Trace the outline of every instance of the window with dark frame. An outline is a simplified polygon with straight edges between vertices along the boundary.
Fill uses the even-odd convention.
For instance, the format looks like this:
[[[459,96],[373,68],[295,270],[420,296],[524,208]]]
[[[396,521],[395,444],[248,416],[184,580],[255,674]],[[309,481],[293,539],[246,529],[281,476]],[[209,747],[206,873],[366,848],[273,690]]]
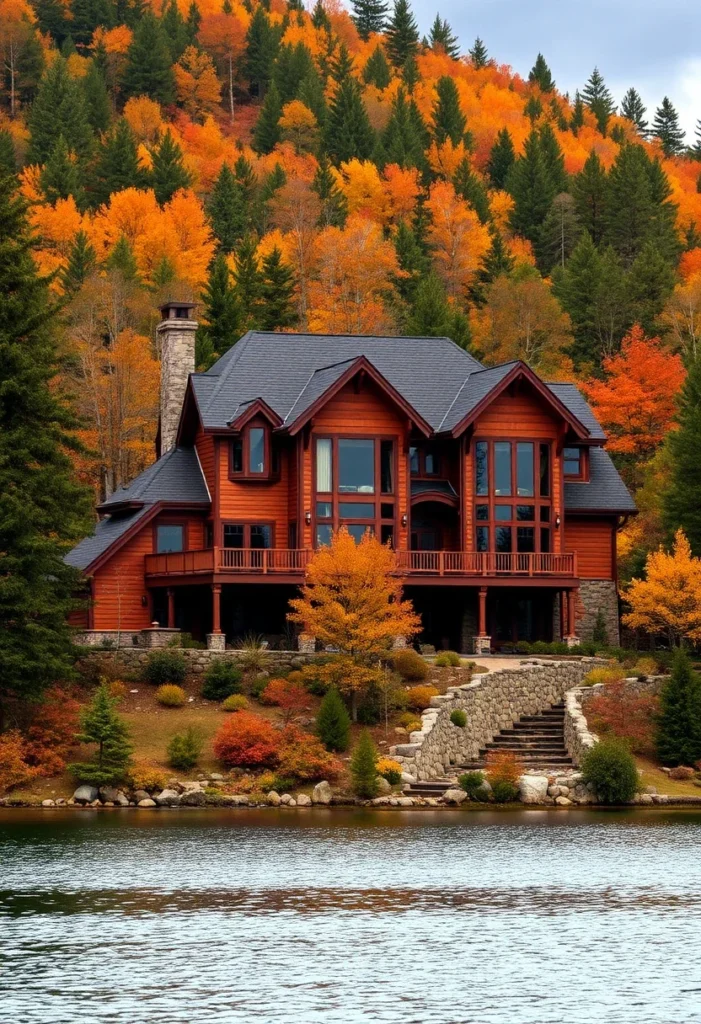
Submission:
[[[479,552],[518,553],[549,552],[551,548],[551,444],[526,441],[477,440],[474,445],[474,489],[475,549]]]
[[[334,532],[344,525],[358,543],[367,532],[378,536],[383,543],[394,544],[396,507],[393,500],[395,488],[397,441],[389,438],[373,438],[315,437],[313,446],[314,464],[315,498],[313,505],[313,529],[314,547],[329,545]]]
[[[184,526],[181,524],[167,524],[161,523],[156,525],[156,553],[175,553],[184,551]]]
[[[273,547],[273,540],[272,525],[268,523],[223,523],[223,546],[228,549],[268,549]]]
[[[575,479],[583,479],[584,475],[585,465],[584,451],[579,447],[565,447],[563,450],[563,473],[566,478]]]
[[[232,439],[230,449],[230,476],[251,480],[268,481],[280,473],[280,453],[273,443],[269,427],[256,422],[245,427],[241,435]]]
[[[409,455],[410,471],[411,475],[422,478],[439,476],[441,469],[441,460],[439,455],[433,447],[429,446],[411,446],[409,450]]]

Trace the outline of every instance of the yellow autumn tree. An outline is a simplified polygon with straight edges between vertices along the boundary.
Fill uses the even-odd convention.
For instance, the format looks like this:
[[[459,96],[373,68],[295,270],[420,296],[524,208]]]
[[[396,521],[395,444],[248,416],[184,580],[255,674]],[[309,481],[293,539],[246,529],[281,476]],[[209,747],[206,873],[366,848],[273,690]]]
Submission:
[[[476,213],[456,195],[453,185],[448,182],[438,181],[431,188],[426,207],[432,219],[427,234],[437,272],[444,282],[448,295],[453,299],[457,299],[463,294],[466,287],[474,280],[482,259],[491,245],[491,240],[488,228],[481,223]]]
[[[199,118],[218,109],[221,101],[221,89],[212,58],[191,45],[185,51],[173,70],[175,75],[176,89],[178,102],[190,117]]]
[[[284,140],[290,142],[298,153],[312,151],[316,146],[318,139],[318,126],[317,119],[309,108],[299,100],[294,99],[283,107],[279,124]]]
[[[625,595],[631,609],[623,618],[623,622],[630,627],[644,630],[650,634],[666,636],[671,645],[680,646],[684,640],[695,642],[701,640],[701,559],[692,556],[689,543],[681,527],[676,533],[672,552],[667,552],[662,547],[646,556],[646,579],[633,579]]]

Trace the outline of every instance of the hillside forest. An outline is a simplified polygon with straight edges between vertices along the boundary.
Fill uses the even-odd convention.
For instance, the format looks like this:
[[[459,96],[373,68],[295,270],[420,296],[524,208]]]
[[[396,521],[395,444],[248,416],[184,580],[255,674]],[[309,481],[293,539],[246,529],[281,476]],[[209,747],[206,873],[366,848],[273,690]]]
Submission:
[[[665,96],[656,111],[646,111],[634,87],[616,102],[597,68],[574,96],[561,94],[541,53],[525,78],[497,60],[478,37],[468,50],[439,15],[423,39],[408,2],[318,0],[310,11],[292,0],[0,0],[0,44],[4,62],[0,119],[0,170],[17,176],[33,232],[34,259],[60,307],[60,385],[80,415],[79,445],[70,455],[81,479],[103,498],[154,460],[159,367],[154,338],[158,304],[171,296],[198,300],[197,364],[204,370],[247,330],[448,335],[488,365],[520,357],[547,379],[578,381],[610,436],[610,447],[642,509],[621,536],[623,577],[641,569],[646,553],[683,525],[695,554],[701,553],[696,460],[701,378],[696,360],[701,304],[701,136],[687,145],[674,106]]]

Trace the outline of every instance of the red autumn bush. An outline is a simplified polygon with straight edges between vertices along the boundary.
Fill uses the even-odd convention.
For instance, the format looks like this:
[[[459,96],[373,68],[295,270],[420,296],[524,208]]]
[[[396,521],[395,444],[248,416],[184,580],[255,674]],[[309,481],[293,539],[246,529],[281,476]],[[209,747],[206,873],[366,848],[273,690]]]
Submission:
[[[36,767],[28,764],[25,757],[24,740],[19,730],[11,730],[0,735],[0,792],[4,792],[23,784],[40,774],[40,770]]]
[[[592,698],[586,705],[586,713],[592,728],[596,733],[611,734],[627,742],[634,753],[647,754],[655,751],[655,720],[658,709],[658,698],[653,694],[636,691],[622,680],[607,682],[603,693]]]
[[[282,713],[283,720],[286,725],[295,717],[309,706],[309,695],[304,686],[299,683],[280,678],[271,680],[259,695],[262,703],[278,707]]]
[[[288,726],[283,732],[279,763],[277,773],[281,778],[292,779],[301,782],[321,779],[334,780],[339,776],[343,769],[341,761],[328,752],[318,738],[301,730],[295,726]]]
[[[506,783],[515,786],[525,769],[523,763],[516,753],[508,750],[491,750],[487,752],[485,762],[491,786],[498,782]]]
[[[240,711],[226,720],[215,735],[213,743],[214,754],[218,760],[228,767],[240,767],[253,768],[276,767],[279,761],[281,742],[281,733],[273,727],[269,721],[251,712]]]
[[[79,729],[80,705],[69,691],[59,686],[53,686],[45,694],[42,702],[38,707],[27,731],[24,747],[24,755],[28,764],[38,768],[41,775],[48,776],[59,774],[64,770],[72,748],[76,745],[75,735]]]
[[[694,768],[687,766],[678,766],[671,769],[668,774],[670,779],[685,781],[694,778],[696,774]]]

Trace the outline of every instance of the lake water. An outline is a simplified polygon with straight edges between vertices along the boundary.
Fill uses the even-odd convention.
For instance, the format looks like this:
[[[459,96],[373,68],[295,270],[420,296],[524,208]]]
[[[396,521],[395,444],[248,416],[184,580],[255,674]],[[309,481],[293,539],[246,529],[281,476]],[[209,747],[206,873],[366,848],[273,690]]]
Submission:
[[[343,811],[0,812],[0,1021],[4,1024],[212,1024],[286,1022],[305,1024],[368,1021],[396,1024],[677,1024],[701,1020],[701,814],[689,812],[383,812]]]

